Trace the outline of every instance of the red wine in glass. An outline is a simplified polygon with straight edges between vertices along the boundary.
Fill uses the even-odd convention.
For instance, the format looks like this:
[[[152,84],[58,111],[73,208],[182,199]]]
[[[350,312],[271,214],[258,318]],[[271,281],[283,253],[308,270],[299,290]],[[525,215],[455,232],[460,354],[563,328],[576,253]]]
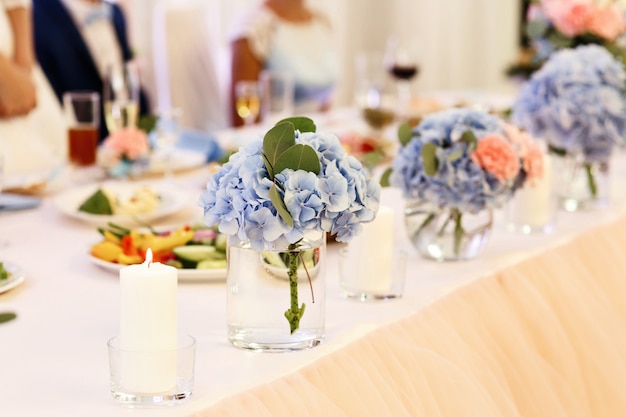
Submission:
[[[393,77],[398,80],[410,80],[418,74],[419,70],[418,66],[416,65],[393,64],[390,68],[390,72]]]

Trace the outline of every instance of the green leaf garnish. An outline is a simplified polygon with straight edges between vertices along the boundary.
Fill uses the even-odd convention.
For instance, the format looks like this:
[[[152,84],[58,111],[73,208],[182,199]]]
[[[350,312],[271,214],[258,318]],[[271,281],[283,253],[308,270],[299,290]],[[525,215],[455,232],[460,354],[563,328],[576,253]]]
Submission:
[[[423,162],[424,172],[429,176],[433,176],[437,173],[438,167],[438,160],[436,156],[437,147],[434,143],[430,142],[423,145],[421,151],[422,158]]]
[[[285,204],[276,184],[273,184],[269,191],[270,200],[276,209],[281,218],[285,221],[285,223],[291,227],[293,227],[293,219]]]
[[[412,129],[409,124],[405,122],[401,124],[398,128],[398,132],[397,133],[399,141],[400,142],[402,146],[406,146],[411,140],[413,136],[413,132]]]
[[[300,131],[301,133],[308,132],[316,132],[316,126],[312,119],[305,117],[289,117],[291,118],[286,118],[278,122],[278,124],[282,123],[287,122],[291,123],[294,127],[294,129]]]
[[[3,312],[5,313],[0,313],[0,324],[10,321],[16,318],[17,316],[15,313],[11,312]]]
[[[295,145],[295,134],[294,125],[289,122],[281,122],[269,130],[264,137],[263,142],[263,150],[264,155],[271,167],[275,167],[277,160],[286,150]],[[273,172],[276,172],[274,168]]]
[[[302,144],[295,144],[281,154],[274,165],[274,169],[275,173],[280,173],[285,169],[302,170],[319,174],[321,168],[320,165],[319,158],[316,152],[311,146]]]
[[[99,189],[78,207],[78,211],[84,212],[92,214],[103,215],[109,215],[114,214],[109,200],[101,189]]]

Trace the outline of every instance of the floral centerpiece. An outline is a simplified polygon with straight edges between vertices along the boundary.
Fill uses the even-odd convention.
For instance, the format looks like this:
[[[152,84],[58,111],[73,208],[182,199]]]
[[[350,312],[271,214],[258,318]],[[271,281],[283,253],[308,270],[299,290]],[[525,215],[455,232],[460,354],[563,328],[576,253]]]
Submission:
[[[413,229],[410,218],[415,213],[412,207],[407,208],[407,222],[411,239],[419,250],[425,249],[424,255],[441,260],[450,259],[466,259],[476,255],[486,242],[486,236],[479,237],[479,242],[475,242],[464,222],[464,217],[501,207],[526,180],[532,181],[542,175],[542,165],[541,152],[536,142],[529,136],[506,124],[496,117],[474,109],[450,109],[426,116],[416,129],[402,132],[401,142],[407,143],[399,152],[392,164],[391,184],[400,188],[407,199],[429,207]],[[432,249],[437,245],[429,241],[424,241],[421,233],[433,228],[438,217],[442,223],[433,230],[436,241],[446,238],[447,228],[451,226],[451,248]],[[487,224],[479,229],[488,235],[491,219],[489,215]],[[477,253],[463,253],[464,246]]]
[[[626,75],[623,64],[601,47],[594,44],[560,51],[552,55],[548,62],[523,86],[513,106],[512,113],[512,120],[536,136],[546,140],[552,153],[562,156],[568,156],[578,160],[584,170],[591,197],[597,197],[599,193],[593,166],[606,166],[614,146],[623,143],[626,130],[626,92],[625,87]]]
[[[538,66],[544,63],[554,51],[566,48],[574,48],[581,45],[596,44],[604,47],[608,50],[620,61],[626,62],[626,21],[624,16],[625,12],[623,2],[611,0],[538,0],[530,5],[527,14],[526,32],[533,47],[532,63]]]
[[[368,179],[362,165],[353,156],[348,156],[335,135],[316,133],[316,125],[308,118],[290,118],[280,122],[267,132],[262,141],[255,141],[231,156],[228,162],[213,175],[201,199],[201,204],[204,208],[205,220],[208,225],[218,225],[219,231],[241,240],[248,247],[259,252],[285,246],[285,264],[288,268],[288,277],[290,289],[290,307],[284,312],[291,334],[297,330],[305,310],[305,304],[299,305],[297,288],[298,280],[297,266],[299,255],[298,249],[310,232],[330,233],[339,241],[348,241],[361,230],[361,223],[373,220],[378,209],[380,188],[376,182]]]
[[[104,140],[101,149],[102,164],[109,169],[110,174],[117,177],[124,177],[129,175],[140,161],[144,161],[149,155],[151,149],[148,137],[144,131],[134,127],[126,127],[111,134]]]

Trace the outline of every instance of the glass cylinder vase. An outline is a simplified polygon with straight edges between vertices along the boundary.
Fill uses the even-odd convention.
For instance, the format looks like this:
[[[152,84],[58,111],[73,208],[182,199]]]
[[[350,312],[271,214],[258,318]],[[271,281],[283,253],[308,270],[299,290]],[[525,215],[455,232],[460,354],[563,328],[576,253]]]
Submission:
[[[405,208],[405,224],[409,239],[413,245],[423,257],[440,261],[456,261],[473,259],[482,252],[488,241],[492,227],[493,214],[491,209],[485,209],[475,214],[448,208],[438,208],[426,202],[408,201]]]
[[[581,155],[553,156],[554,174],[555,178],[554,189],[555,195],[561,209],[570,212],[599,209],[607,206],[609,202],[610,174],[610,165],[608,160],[602,161],[586,162]]]
[[[326,245],[325,234],[316,233],[294,244],[286,246],[268,245],[260,251],[252,248],[249,243],[230,236],[228,242],[227,303],[228,339],[234,346],[257,351],[288,351],[306,349],[316,346],[323,340],[325,333],[325,305]]]

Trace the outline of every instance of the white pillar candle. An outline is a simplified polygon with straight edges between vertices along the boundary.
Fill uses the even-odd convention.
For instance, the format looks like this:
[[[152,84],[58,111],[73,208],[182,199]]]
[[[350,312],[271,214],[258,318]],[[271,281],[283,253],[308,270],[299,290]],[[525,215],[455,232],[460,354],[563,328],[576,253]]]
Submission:
[[[122,376],[122,384],[124,388],[134,392],[153,393],[169,390],[175,386],[176,378],[177,316],[177,268],[159,263],[152,263],[152,253],[150,248],[146,255],[146,260],[143,264],[126,266],[120,270],[121,302],[120,331],[120,347],[123,359]]]
[[[548,155],[544,154],[543,159],[544,172],[543,177],[538,179],[532,184],[527,182],[521,189],[517,190],[513,198],[510,202],[510,206],[508,212],[508,221],[518,226],[527,226],[531,228],[540,228],[552,222],[555,208],[552,199],[552,193],[551,186],[552,178],[551,159]]]
[[[392,208],[385,206],[381,206],[373,222],[363,224],[362,233],[355,237],[350,243],[350,255],[358,258],[354,279],[361,291],[368,293],[383,293],[391,290],[394,235],[394,213]]]

